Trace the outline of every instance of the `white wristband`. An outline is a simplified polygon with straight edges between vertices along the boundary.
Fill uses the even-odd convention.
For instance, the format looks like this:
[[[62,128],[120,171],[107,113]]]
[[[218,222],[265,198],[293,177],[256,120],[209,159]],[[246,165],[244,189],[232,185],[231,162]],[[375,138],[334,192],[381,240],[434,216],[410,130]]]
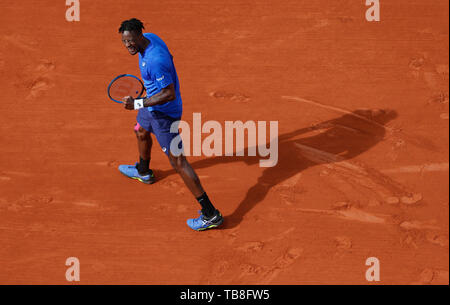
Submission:
[[[138,110],[139,109],[144,108],[144,100],[142,99],[138,99],[134,100],[134,110]]]

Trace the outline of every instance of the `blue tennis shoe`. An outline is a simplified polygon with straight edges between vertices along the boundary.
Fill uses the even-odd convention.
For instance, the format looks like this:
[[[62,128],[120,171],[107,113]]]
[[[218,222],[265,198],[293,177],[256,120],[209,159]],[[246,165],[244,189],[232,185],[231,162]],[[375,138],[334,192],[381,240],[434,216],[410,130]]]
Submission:
[[[137,180],[146,184],[151,184],[155,182],[156,180],[154,174],[152,170],[148,170],[150,172],[144,175],[139,174],[138,169],[137,170],[138,163],[134,164],[136,165],[120,165],[118,169],[121,173],[130,178]]]
[[[187,220],[187,225],[192,229],[197,231],[201,231],[218,227],[222,224],[224,220],[221,214],[218,210],[216,210],[213,216],[212,216],[208,218],[202,214],[198,218],[190,219]]]

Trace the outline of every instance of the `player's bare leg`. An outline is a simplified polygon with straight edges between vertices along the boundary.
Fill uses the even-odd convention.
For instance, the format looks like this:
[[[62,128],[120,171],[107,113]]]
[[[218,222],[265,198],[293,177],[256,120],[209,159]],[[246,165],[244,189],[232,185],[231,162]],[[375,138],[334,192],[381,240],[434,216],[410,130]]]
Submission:
[[[136,138],[137,138],[138,149],[140,157],[140,159],[145,161],[145,163],[150,162],[151,157],[152,139],[150,133],[140,126],[139,127],[135,129]],[[142,171],[148,170],[149,165],[142,167]]]
[[[139,162],[134,165],[119,165],[119,171],[123,174],[130,178],[134,179],[147,184],[153,184],[156,180],[152,170],[149,167],[151,155],[152,139],[150,133],[136,123],[135,129],[135,133],[137,138],[138,149],[140,157]]]
[[[188,188],[198,201],[202,207],[202,215],[196,219],[189,219],[188,224],[192,229],[201,231],[202,230],[213,228],[218,226],[223,223],[223,218],[219,211],[214,207],[203,188],[197,175],[189,163],[183,155],[176,157],[169,153],[169,161],[173,167],[182,178]]]
[[[205,192],[196,173],[189,163],[183,155],[176,157],[169,153],[169,161],[173,167],[182,178],[184,182],[193,195],[197,198],[203,195]]]

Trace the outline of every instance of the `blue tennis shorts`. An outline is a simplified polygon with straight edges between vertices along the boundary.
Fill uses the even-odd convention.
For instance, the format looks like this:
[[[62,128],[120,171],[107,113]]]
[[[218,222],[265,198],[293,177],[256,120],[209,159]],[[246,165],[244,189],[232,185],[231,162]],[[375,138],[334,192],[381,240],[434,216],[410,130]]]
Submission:
[[[134,130],[138,130],[140,126],[147,131],[154,134],[163,151],[167,155],[169,155],[171,142],[175,137],[179,135],[178,126],[178,121],[182,118],[173,118],[159,111],[150,111],[145,108],[143,108],[138,111],[137,119],[137,123]],[[171,133],[170,131],[172,124],[176,124],[176,133]],[[182,147],[182,143],[180,140],[179,147],[180,148]]]

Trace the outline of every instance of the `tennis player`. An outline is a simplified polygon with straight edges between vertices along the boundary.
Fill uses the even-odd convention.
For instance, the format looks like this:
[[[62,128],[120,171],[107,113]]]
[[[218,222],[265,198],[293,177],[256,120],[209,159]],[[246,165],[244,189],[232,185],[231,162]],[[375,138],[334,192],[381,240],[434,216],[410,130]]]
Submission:
[[[123,99],[125,109],[130,110],[140,108],[137,115],[137,122],[134,129],[136,134],[140,159],[135,165],[119,165],[119,171],[126,176],[147,184],[155,183],[154,173],[149,167],[151,156],[152,140],[151,133],[153,133],[173,167],[183,180],[188,188],[199,202],[202,208],[199,218],[187,219],[188,226],[195,230],[200,231],[217,227],[223,223],[223,218],[220,212],[214,207],[203,188],[196,173],[183,155],[175,156],[170,152],[170,142],[179,134],[170,132],[171,125],[181,119],[182,111],[182,101],[180,93],[180,86],[172,55],[163,40],[153,33],[143,33],[144,26],[140,20],[133,18],[122,23],[119,29],[123,44],[131,55],[139,54],[139,66],[144,84],[147,92],[147,96],[142,103],[128,96]]]

